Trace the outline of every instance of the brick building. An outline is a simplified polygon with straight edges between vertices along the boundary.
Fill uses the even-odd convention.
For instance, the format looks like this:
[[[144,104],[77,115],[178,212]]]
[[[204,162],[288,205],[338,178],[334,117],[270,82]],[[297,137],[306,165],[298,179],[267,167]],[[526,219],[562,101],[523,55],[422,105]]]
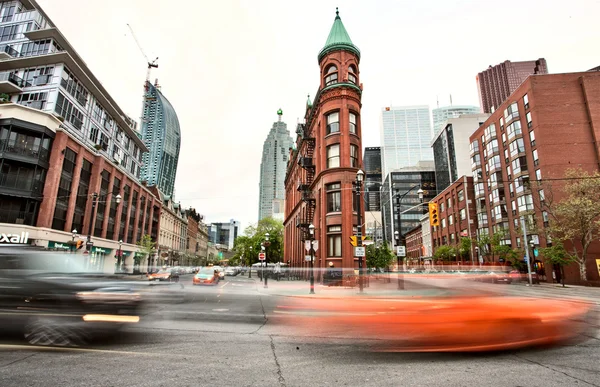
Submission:
[[[362,87],[359,76],[360,51],[352,42],[337,12],[336,17],[325,45],[318,55],[320,74],[319,88],[313,102],[307,101],[304,123],[298,125],[295,149],[291,149],[285,184],[286,189],[285,230],[285,260],[290,262],[293,267],[307,268],[310,263],[305,261],[304,240],[310,239],[308,225],[314,224],[314,239],[320,242],[315,261],[315,268],[325,268],[330,261],[338,268],[358,268],[358,261],[349,242],[349,237],[357,232],[357,207],[361,198],[354,194],[353,185],[357,172],[362,167],[361,120],[361,103]]]
[[[0,223],[0,232],[28,232],[32,244],[52,249],[69,249],[68,242],[91,235],[93,246],[89,253],[91,266],[99,271],[110,272],[114,271],[115,258],[120,240],[126,267],[132,272],[135,263],[136,243],[145,233],[157,239],[161,206],[152,191],[101,154],[83,144],[68,132],[61,128],[62,123],[51,114],[15,104],[5,104],[0,106],[2,121],[0,148],[0,198],[0,212],[4,223]],[[92,214],[92,193],[98,193],[97,203]],[[52,139],[49,149],[43,148],[44,138]],[[117,204],[117,194],[122,198]],[[30,167],[32,172],[25,173]]]
[[[408,266],[420,266],[423,256],[423,231],[420,224],[408,232],[404,235],[406,246],[406,262]]]
[[[458,246],[462,237],[467,237],[475,240],[477,233],[477,215],[474,203],[474,189],[472,177],[462,176],[430,201],[438,204],[438,211],[441,225],[432,227],[431,235],[434,251],[440,246],[448,245],[451,246]],[[463,257],[463,260],[473,264],[478,261],[477,255],[474,244],[468,257]]]
[[[504,102],[529,75],[536,74],[548,74],[547,65],[545,59],[541,58],[533,61],[512,62],[508,60],[495,66],[489,66],[489,68],[479,73],[476,78],[480,99],[480,105],[484,113],[490,113]]]
[[[548,247],[548,242],[544,232],[549,216],[541,210],[540,201],[544,200],[545,194],[539,183],[545,180],[552,182],[554,202],[560,201],[562,178],[568,168],[580,168],[587,171],[597,171],[599,167],[599,146],[597,141],[600,125],[600,72],[582,72],[576,73],[529,76],[470,138],[476,208],[478,220],[478,235],[491,234],[502,229],[507,231],[507,238],[503,243],[522,250],[523,246],[520,217],[524,216],[531,228],[540,231],[528,237],[527,245],[533,240],[536,247]],[[595,260],[600,253],[600,243],[593,242],[588,252],[590,257],[587,265],[588,281],[599,281]],[[566,281],[579,282],[579,274],[577,264],[566,268]],[[537,260],[533,268],[551,280],[553,270]]]

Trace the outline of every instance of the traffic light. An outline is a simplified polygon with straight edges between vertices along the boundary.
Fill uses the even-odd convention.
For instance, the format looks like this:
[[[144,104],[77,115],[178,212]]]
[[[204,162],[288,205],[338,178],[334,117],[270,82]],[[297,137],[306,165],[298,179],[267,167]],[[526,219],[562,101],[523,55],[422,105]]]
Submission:
[[[82,240],[78,240],[76,243],[76,249],[78,250],[82,248],[84,244],[84,241]]]
[[[358,246],[357,240],[357,236],[350,236],[351,244],[351,245],[355,247]]]
[[[430,204],[429,202],[429,209],[430,225],[433,226],[439,226],[439,220],[438,207],[437,203],[435,203],[431,202]]]

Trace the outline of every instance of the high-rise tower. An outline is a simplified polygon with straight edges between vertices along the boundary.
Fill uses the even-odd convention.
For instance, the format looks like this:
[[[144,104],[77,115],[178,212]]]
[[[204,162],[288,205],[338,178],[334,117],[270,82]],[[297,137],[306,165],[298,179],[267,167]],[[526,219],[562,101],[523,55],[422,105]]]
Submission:
[[[287,128],[286,123],[282,121],[282,116],[283,112],[280,108],[277,113],[278,115],[278,121],[274,123],[263,145],[263,153],[260,172],[260,179],[259,186],[260,190],[259,199],[259,220],[268,217],[278,218],[283,213],[283,209],[281,205],[285,198],[285,190],[284,183],[286,171],[286,167],[289,156],[289,149],[292,145],[293,141]]]
[[[180,127],[177,115],[173,107],[160,90],[157,84],[153,85],[147,82],[147,91],[143,106],[142,131],[142,140],[151,152],[143,154],[142,180],[146,180],[149,186],[157,186],[161,192],[168,196],[173,195],[181,141]]]
[[[304,241],[310,239],[309,226],[314,225],[314,239],[320,242],[315,261],[316,268],[325,268],[331,262],[335,267],[351,269],[358,268],[358,258],[354,257],[352,246],[348,243],[350,235],[355,235],[358,224],[358,203],[363,200],[354,193],[353,185],[358,171],[362,166],[361,124],[360,120],[362,87],[359,76],[360,51],[352,42],[336,10],[336,16],[325,45],[319,53],[320,85],[313,102],[308,101],[306,107],[305,122],[298,125],[296,147],[292,152],[285,182],[286,191],[285,232],[285,257],[295,267],[308,267],[309,263],[305,261]],[[323,270],[316,270],[319,277]]]

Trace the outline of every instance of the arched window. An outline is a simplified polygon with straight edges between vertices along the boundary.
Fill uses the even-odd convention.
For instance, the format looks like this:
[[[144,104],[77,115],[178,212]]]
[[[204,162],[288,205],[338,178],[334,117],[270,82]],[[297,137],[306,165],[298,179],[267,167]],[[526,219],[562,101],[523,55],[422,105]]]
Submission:
[[[357,75],[356,68],[353,66],[355,65],[350,65],[348,69],[348,80],[353,83],[356,84],[357,80],[356,73]]]
[[[325,86],[326,86],[337,83],[338,79],[337,67],[335,65],[331,65],[326,69]]]

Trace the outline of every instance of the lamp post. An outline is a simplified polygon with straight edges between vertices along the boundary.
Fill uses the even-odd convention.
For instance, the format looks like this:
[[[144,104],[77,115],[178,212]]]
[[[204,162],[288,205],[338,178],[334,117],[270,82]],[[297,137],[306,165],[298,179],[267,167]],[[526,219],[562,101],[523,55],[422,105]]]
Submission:
[[[401,209],[402,201],[413,189],[419,187],[419,190],[417,192],[419,199],[422,203],[424,191],[420,187],[420,185],[415,185],[402,195],[398,195],[398,190],[396,190],[396,197],[398,217],[398,229],[394,233],[397,247],[400,246],[404,246],[403,240],[402,225],[402,213]],[[401,264],[401,257],[397,250],[398,277],[398,289],[404,289],[404,281],[400,270]]]
[[[250,251],[249,266],[249,274],[248,278],[252,278],[251,273],[252,275],[252,265],[251,260],[253,247],[251,246],[249,247]]]
[[[123,241],[121,240],[119,240],[119,247],[117,255],[118,257],[118,267],[119,271],[122,271],[122,245]]]
[[[357,218],[357,247],[362,247],[362,231],[361,196],[361,189],[364,177],[364,172],[359,169],[356,174],[355,191],[358,199]],[[363,257],[361,256],[357,258],[359,258],[359,289],[362,294],[363,291]]]
[[[311,259],[310,263],[311,267],[310,278],[310,294],[315,294],[314,287],[314,250],[313,246],[314,238],[314,230],[315,228],[313,224],[311,223],[308,228],[309,228],[310,238],[310,253]]]
[[[265,248],[265,256],[263,273],[264,283],[264,288],[268,288],[268,277],[267,279],[268,271],[268,253],[267,249],[270,244],[269,237],[270,236],[268,232],[266,233],[265,234],[265,240],[263,244]]]
[[[75,243],[74,241],[77,235],[77,230],[73,228],[72,233],[71,250],[72,254],[75,250]]]

